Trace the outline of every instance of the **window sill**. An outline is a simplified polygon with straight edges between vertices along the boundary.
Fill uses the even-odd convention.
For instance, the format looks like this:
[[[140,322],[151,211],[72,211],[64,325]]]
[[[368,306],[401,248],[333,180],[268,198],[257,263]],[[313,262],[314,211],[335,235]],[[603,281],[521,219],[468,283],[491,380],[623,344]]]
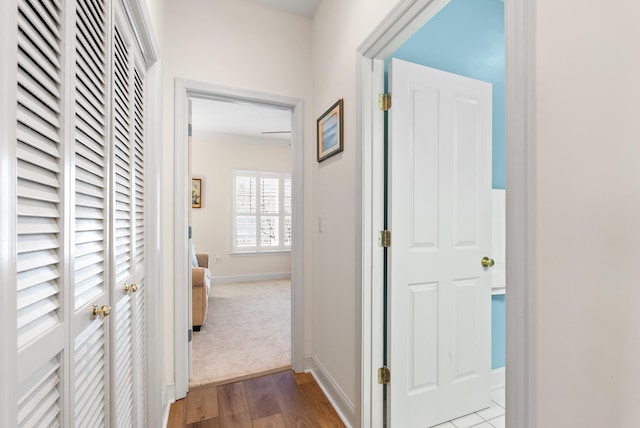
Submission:
[[[272,250],[263,251],[265,250],[259,251],[250,250],[248,251],[238,251],[229,253],[232,256],[251,256],[274,255],[287,255],[291,253],[291,250]]]

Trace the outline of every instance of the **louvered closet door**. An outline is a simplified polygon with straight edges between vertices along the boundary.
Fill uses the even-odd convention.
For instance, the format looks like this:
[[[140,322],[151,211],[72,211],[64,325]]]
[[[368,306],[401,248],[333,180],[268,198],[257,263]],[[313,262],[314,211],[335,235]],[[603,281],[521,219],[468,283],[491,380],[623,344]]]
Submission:
[[[106,243],[107,127],[107,93],[106,6],[102,0],[81,0],[70,2],[54,0],[18,0],[18,104],[17,109],[18,201],[17,318],[18,324],[18,426],[31,427],[67,426],[80,427],[105,427],[109,425],[107,364],[108,352],[108,325],[102,317],[91,318],[90,305],[108,305]]]
[[[109,325],[104,315],[91,316],[88,308],[94,305],[100,307],[109,304],[109,263],[107,250],[109,236],[108,213],[108,180],[110,169],[108,163],[109,150],[108,143],[108,39],[107,4],[102,0],[77,0],[75,7],[75,33],[74,96],[75,103],[74,132],[74,179],[72,239],[72,280],[73,300],[71,381],[73,410],[72,427],[93,427],[110,426],[107,371],[109,354]]]
[[[65,244],[63,217],[64,207],[63,182],[64,135],[63,130],[62,100],[64,88],[62,71],[64,42],[63,11],[60,2],[19,0],[18,7],[17,129],[17,260],[16,264],[17,308],[17,426],[23,427],[60,426],[64,423],[62,391],[65,361],[65,324],[63,308],[66,296],[63,292],[66,279],[64,274],[62,254]]]
[[[113,373],[114,415],[118,427],[137,427],[146,425],[146,340],[144,253],[144,90],[144,76],[130,30],[120,22],[120,10],[116,8],[113,43],[113,157],[113,221],[114,238],[113,243],[115,286],[114,292],[115,314]]]

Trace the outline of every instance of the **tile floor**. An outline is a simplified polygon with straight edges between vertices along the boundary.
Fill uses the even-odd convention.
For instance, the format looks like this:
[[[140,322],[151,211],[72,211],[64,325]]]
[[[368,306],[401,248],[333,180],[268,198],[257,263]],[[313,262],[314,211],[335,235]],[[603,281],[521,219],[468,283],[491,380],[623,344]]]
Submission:
[[[505,428],[505,388],[498,388],[491,391],[491,406],[488,408],[436,426],[431,428]]]

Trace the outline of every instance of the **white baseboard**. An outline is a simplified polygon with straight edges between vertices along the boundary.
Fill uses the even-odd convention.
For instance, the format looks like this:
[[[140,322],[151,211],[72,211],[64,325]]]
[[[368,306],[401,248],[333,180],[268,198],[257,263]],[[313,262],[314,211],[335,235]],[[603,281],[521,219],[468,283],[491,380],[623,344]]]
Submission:
[[[503,388],[506,384],[505,373],[505,367],[503,367],[496,369],[492,370],[491,377],[491,389]]]
[[[169,416],[170,412],[170,408],[172,403],[168,402],[164,404],[163,415],[163,422],[162,426],[166,428],[168,425]]]
[[[291,278],[291,272],[279,272],[277,273],[271,273],[248,275],[222,276],[213,276],[213,283],[232,283],[243,282],[262,281],[269,280],[286,279]]]
[[[175,401],[175,384],[173,381],[166,384],[165,389],[163,396],[164,400],[163,401],[163,424],[162,426],[166,428],[168,424],[169,415],[171,406]]]
[[[304,361],[305,372],[310,372],[347,428],[352,428],[356,426],[356,414],[355,407],[348,398],[332,377],[317,359],[313,356],[305,356]]]

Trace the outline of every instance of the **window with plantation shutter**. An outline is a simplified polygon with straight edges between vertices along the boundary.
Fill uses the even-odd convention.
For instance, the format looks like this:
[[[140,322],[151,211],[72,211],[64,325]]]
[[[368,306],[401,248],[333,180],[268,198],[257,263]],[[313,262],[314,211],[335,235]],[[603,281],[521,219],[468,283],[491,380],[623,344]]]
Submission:
[[[234,170],[233,185],[233,206],[234,210],[233,221],[233,252],[254,252],[289,251],[291,247],[291,183],[290,174],[258,171],[240,170]]]

